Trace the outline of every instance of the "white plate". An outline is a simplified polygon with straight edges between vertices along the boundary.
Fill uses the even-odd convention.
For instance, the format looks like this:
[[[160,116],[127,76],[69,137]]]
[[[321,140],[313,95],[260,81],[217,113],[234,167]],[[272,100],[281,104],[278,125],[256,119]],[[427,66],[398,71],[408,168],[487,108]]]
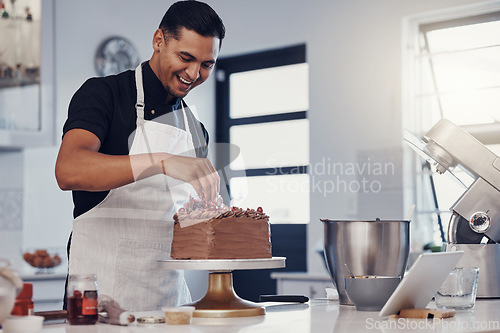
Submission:
[[[452,252],[422,253],[417,259],[406,274],[401,282],[381,310],[378,316],[386,316],[396,314],[402,309],[421,308],[425,308],[453,268],[454,268],[464,253],[463,251],[456,251]]]
[[[281,268],[285,267],[285,257],[274,257],[270,258],[246,259],[219,259],[185,260],[159,260],[160,263],[164,263],[169,269],[194,270],[202,270],[223,271],[238,270],[261,269]]]

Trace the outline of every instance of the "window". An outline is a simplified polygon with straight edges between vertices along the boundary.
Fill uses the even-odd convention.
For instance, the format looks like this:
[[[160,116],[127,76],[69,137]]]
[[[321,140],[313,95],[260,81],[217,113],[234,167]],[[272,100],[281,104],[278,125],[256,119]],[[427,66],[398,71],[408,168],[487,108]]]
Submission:
[[[307,111],[309,106],[308,65],[305,61],[305,45],[286,48],[218,60],[217,68],[217,141],[230,143],[225,150],[218,148],[217,156],[218,170],[226,165],[224,175],[232,205],[253,208],[261,206],[271,218],[271,223],[307,223],[309,219],[309,176],[307,172],[309,161],[309,123],[307,117]]]
[[[465,129],[498,155],[500,144],[500,6],[498,2],[453,9],[449,11],[421,15],[407,19],[406,26],[408,32],[405,45],[404,70],[405,105],[403,119],[405,128],[420,136],[429,130],[440,118],[446,118]],[[448,177],[438,175],[416,154],[410,153],[405,160],[405,180],[411,190],[405,201],[409,204],[411,200],[417,204],[416,222],[419,233],[425,235],[421,241],[439,244],[446,241],[447,224],[451,215],[450,208],[466,188]],[[469,185],[472,180],[464,171],[456,174],[465,185]]]

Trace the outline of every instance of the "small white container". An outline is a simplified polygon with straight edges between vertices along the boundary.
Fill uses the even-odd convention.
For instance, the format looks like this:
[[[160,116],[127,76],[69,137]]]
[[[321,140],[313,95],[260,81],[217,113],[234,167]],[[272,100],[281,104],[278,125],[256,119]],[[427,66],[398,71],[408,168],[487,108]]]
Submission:
[[[167,325],[189,325],[191,322],[193,314],[195,307],[191,306],[182,306],[178,307],[161,308],[165,316],[165,321]]]
[[[6,319],[2,324],[2,328],[4,333],[35,333],[41,331],[42,329],[44,318],[43,316],[30,315],[28,316],[11,316]]]

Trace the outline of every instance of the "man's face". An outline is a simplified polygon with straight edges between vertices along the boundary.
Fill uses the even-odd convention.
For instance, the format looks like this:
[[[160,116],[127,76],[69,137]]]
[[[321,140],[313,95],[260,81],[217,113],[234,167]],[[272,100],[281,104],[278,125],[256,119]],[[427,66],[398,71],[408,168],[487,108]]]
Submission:
[[[169,102],[175,98],[183,98],[195,87],[204,82],[209,76],[213,69],[219,53],[219,48],[220,40],[215,37],[204,37],[193,31],[183,27],[179,32],[179,39],[165,36],[159,28],[155,33],[153,41],[153,45],[155,52],[150,62],[152,68],[155,73],[162,83],[169,95],[167,102]]]

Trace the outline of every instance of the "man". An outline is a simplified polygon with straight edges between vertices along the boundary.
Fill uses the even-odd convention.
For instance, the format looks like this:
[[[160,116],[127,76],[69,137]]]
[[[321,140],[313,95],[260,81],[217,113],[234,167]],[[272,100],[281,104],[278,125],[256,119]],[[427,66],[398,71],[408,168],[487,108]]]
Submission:
[[[173,215],[191,195],[210,202],[218,196],[219,178],[211,163],[206,157],[207,134],[203,126],[194,116],[182,99],[195,87],[204,82],[213,70],[226,31],[221,19],[207,4],[196,1],[179,1],[168,9],[153,37],[153,54],[149,61],[139,65],[135,71],[128,71],[109,77],[88,79],[72,98],[56,165],[56,177],[61,190],[73,190],[74,214],[73,230],[69,247],[69,274],[97,274],[99,293],[108,295],[118,301],[122,307],[131,311],[157,310],[166,305],[178,305],[190,302],[190,296],[181,271],[173,271],[157,260],[169,259],[173,228]]]

